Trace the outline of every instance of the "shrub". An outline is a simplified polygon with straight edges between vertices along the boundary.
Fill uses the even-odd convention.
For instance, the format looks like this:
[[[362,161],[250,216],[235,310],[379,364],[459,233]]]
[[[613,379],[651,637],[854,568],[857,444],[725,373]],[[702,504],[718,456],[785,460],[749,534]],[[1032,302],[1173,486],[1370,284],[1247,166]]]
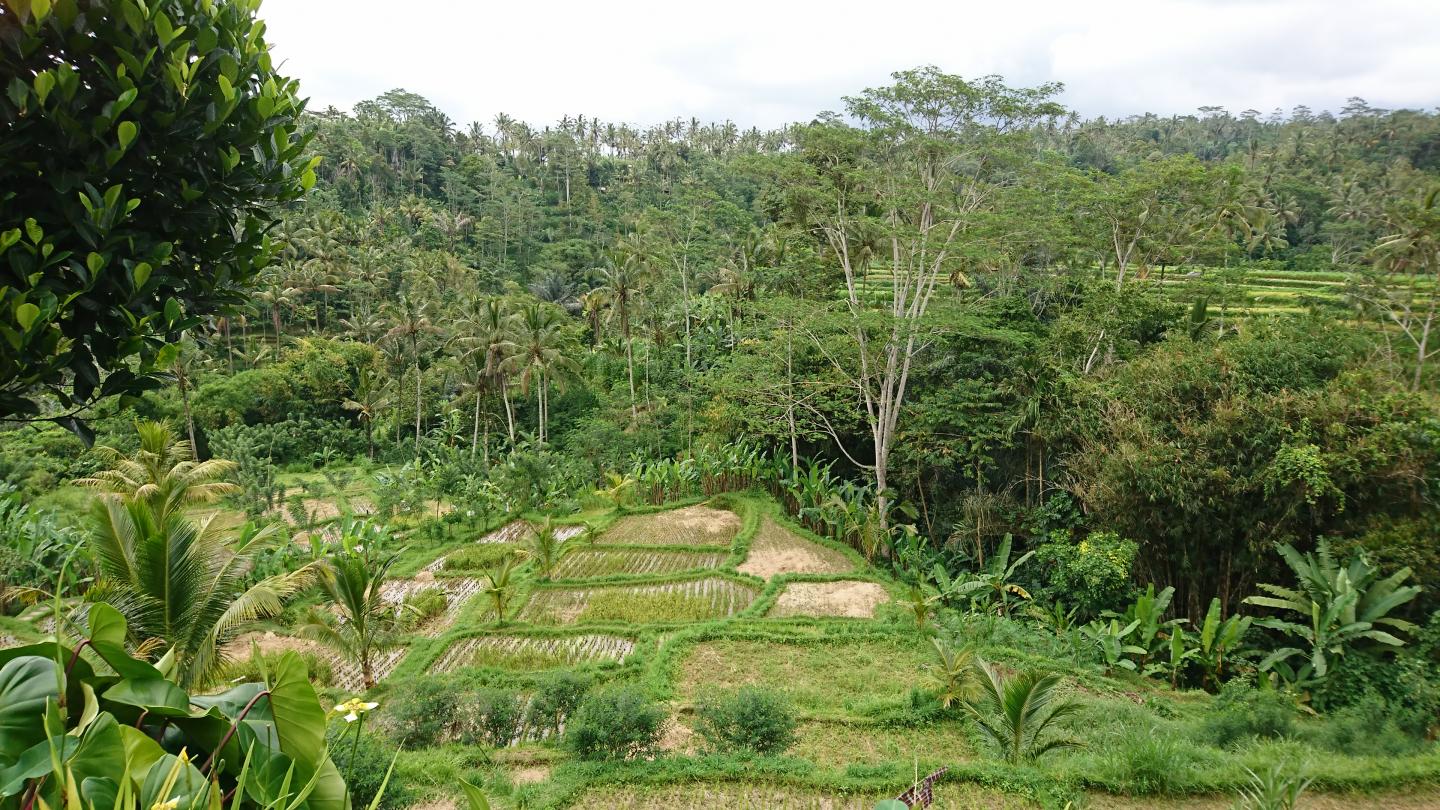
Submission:
[[[526,725],[538,731],[558,732],[567,719],[577,710],[592,686],[592,679],[588,676],[566,671],[552,673],[541,681],[527,711]]]
[[[1122,538],[1114,532],[1093,532],[1079,543],[1057,540],[1043,544],[1037,550],[1037,558],[1046,571],[1048,587],[1051,593],[1076,606],[1086,615],[1093,616],[1105,610],[1120,608],[1128,599],[1132,590],[1131,571],[1138,549],[1137,543]]]
[[[368,807],[379,790],[396,750],[374,734],[362,731],[357,741],[351,725],[338,722],[330,727],[326,736],[332,758],[341,774],[346,778],[354,808]],[[416,797],[412,786],[398,777],[398,771],[386,786],[384,796],[379,807],[385,810],[397,810],[411,805]]]
[[[706,741],[709,748],[719,753],[750,752],[762,755],[780,754],[794,744],[796,723],[790,704],[785,698],[771,691],[747,686],[732,693],[706,696],[697,709],[697,731]]]
[[[460,697],[454,684],[435,677],[421,677],[404,683],[397,688],[387,704],[391,730],[398,742],[409,749],[436,745],[448,738],[459,725],[460,711]]]
[[[1378,695],[1371,693],[1328,717],[1324,723],[1317,725],[1308,737],[1311,742],[1338,753],[1346,753],[1362,750],[1371,755],[1394,756],[1412,753],[1423,744],[1425,730],[1422,725],[1417,735],[1412,719],[1404,709],[1392,705]]]
[[[1244,681],[1236,680],[1226,684],[1217,698],[1212,711],[1202,724],[1202,738],[1221,748],[1232,747],[1241,742],[1257,738],[1276,739],[1293,735],[1298,709],[1293,700],[1282,693],[1272,690],[1257,690]]]
[[[1107,743],[1104,748],[1101,770],[1105,775],[1108,786],[1132,794],[1176,793],[1186,788],[1195,765],[1194,750],[1184,742],[1156,727],[1128,727]]]
[[[421,589],[407,595],[403,601],[401,616],[402,628],[407,629],[414,629],[445,613],[448,606],[448,598],[443,588],[436,586]]]
[[[519,696],[513,692],[494,688],[479,688],[464,698],[466,723],[460,738],[462,742],[469,744],[484,743],[497,747],[508,746],[515,738],[519,729],[522,712],[522,706]]]
[[[518,553],[516,548],[502,543],[479,543],[463,547],[447,555],[443,568],[448,571],[476,571],[488,568]]]
[[[581,759],[627,759],[643,757],[656,750],[666,713],[635,686],[617,685],[592,693],[582,702],[567,726],[564,744]]]

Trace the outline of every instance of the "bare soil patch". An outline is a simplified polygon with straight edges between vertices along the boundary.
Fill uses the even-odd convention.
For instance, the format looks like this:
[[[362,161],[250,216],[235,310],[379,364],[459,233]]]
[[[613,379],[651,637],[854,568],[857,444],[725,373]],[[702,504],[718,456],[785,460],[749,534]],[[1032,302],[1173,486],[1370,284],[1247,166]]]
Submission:
[[[618,521],[604,534],[601,543],[652,545],[705,545],[728,546],[739,531],[741,520],[735,513],[702,505],[697,505],[653,514],[625,516]]]
[[[737,569],[741,572],[767,579],[780,574],[797,573],[829,574],[853,571],[854,565],[841,553],[806,539],[784,528],[769,518],[765,518],[753,538],[747,558]]]
[[[872,618],[877,607],[888,600],[889,596],[883,587],[873,582],[853,581],[819,583],[800,582],[787,584],[768,615],[775,617],[799,616],[822,617]]]

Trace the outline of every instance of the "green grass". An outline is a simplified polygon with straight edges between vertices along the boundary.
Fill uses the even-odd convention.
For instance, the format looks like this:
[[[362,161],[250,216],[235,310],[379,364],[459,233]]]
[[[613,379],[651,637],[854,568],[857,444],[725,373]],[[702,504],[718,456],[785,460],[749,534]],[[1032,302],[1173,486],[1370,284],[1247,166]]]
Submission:
[[[677,693],[682,700],[693,701],[707,689],[732,689],[744,685],[756,685],[786,693],[801,715],[861,717],[901,705],[908,697],[909,690],[921,682],[932,653],[916,638],[902,637],[800,644],[740,639],[720,639],[696,644],[681,661]]]
[[[676,573],[689,570],[717,568],[723,563],[727,555],[723,552],[702,552],[662,551],[646,549],[578,549],[567,554],[556,568],[551,578],[558,580],[624,575],[655,575]]]

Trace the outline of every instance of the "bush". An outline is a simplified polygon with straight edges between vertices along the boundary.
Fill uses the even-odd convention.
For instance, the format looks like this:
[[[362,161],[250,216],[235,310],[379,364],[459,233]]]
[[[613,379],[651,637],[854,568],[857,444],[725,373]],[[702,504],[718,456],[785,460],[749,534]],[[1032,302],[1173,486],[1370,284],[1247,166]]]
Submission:
[[[515,738],[519,729],[522,711],[522,706],[519,696],[513,692],[492,688],[480,688],[469,694],[464,699],[466,719],[465,727],[460,736],[461,742],[468,744],[484,743],[496,747],[507,747]]]
[[[489,568],[518,553],[516,548],[503,543],[478,543],[457,549],[446,556],[443,568],[448,571],[479,571]]]
[[[461,698],[454,684],[435,677],[421,677],[404,683],[395,690],[387,705],[391,731],[400,744],[410,749],[437,745],[452,735],[459,725]]]
[[[370,732],[362,732],[357,741],[352,725],[341,723],[331,726],[327,733],[327,740],[332,758],[341,775],[347,779],[351,802],[355,808],[367,807],[378,792],[397,750]],[[397,810],[411,805],[416,798],[414,789],[402,779],[392,776],[379,807],[385,810]]]
[[[1037,548],[1037,559],[1045,569],[1050,593],[1077,607],[1089,617],[1106,610],[1122,608],[1132,592],[1131,570],[1139,545],[1112,532],[1093,532],[1077,544],[1062,539],[1046,543]]]
[[[436,586],[419,589],[407,595],[403,600],[401,612],[401,621],[403,629],[414,629],[445,613],[448,606],[448,598],[443,588]]]
[[[592,679],[588,676],[566,671],[551,674],[541,681],[527,711],[526,725],[538,731],[558,732],[567,719],[577,710],[592,686]]]
[[[697,731],[705,740],[711,750],[722,753],[751,752],[762,755],[778,755],[794,744],[796,723],[790,703],[780,695],[760,688],[747,686],[728,694],[707,696],[697,708]]]
[[[1274,739],[1288,737],[1294,734],[1298,708],[1292,699],[1277,691],[1256,689],[1246,682],[1237,680],[1226,684],[1217,698],[1212,712],[1202,723],[1202,736],[1209,742],[1219,747],[1227,748],[1255,738]]]
[[[615,685],[593,693],[582,702],[568,724],[564,740],[566,747],[582,759],[629,759],[647,756],[656,749],[666,716],[665,711],[649,699],[641,690],[633,686]]]
[[[1347,753],[1362,750],[1371,755],[1396,756],[1412,753],[1423,745],[1425,728],[1421,727],[1417,735],[1412,715],[1403,708],[1394,706],[1378,695],[1372,693],[1331,715],[1308,736],[1313,743],[1339,753]]]

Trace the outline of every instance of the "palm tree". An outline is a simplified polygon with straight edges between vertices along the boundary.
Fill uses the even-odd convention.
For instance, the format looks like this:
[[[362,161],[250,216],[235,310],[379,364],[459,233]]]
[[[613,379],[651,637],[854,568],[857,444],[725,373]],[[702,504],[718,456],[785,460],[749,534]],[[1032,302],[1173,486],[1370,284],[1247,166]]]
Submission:
[[[163,514],[146,498],[98,500],[93,507],[90,540],[100,570],[96,583],[87,594],[87,600],[108,602],[126,617],[132,642],[142,643],[159,638],[175,656],[182,686],[204,686],[222,662],[221,648],[248,623],[281,613],[284,600],[310,582],[312,572],[309,567],[246,584],[259,553],[280,536],[277,524],[258,531],[248,524],[237,532],[218,527],[214,516],[196,522],[178,512]]]
[[[606,267],[602,271],[603,284],[600,288],[618,319],[625,348],[632,416],[632,420],[638,419],[638,410],[635,381],[631,318],[649,276],[649,268],[638,249],[631,249],[612,256]]]
[[[321,570],[320,582],[329,600],[339,610],[339,618],[328,612],[312,612],[310,620],[300,629],[304,635],[332,646],[359,665],[365,688],[374,687],[374,655],[394,643],[395,611],[382,595],[388,573],[398,556],[394,554],[378,559],[372,556],[372,550],[355,543],[356,539],[367,538],[366,546],[374,546],[377,532],[363,521],[344,530],[344,549],[329,556]]]
[[[568,548],[568,544],[559,539],[552,521],[547,518],[538,524],[533,524],[528,555],[535,563],[537,572],[541,579],[549,579]]]
[[[549,388],[552,381],[562,380],[565,374],[578,372],[579,366],[568,354],[570,346],[559,311],[552,306],[537,302],[523,305],[514,323],[516,352],[506,359],[502,367],[517,375],[523,391],[528,392],[532,385],[536,391],[538,415],[538,440],[543,444],[547,439]]]
[[[143,420],[135,423],[141,446],[129,457],[113,447],[97,446],[96,453],[111,464],[110,469],[101,471],[90,477],[75,479],[75,484],[101,491],[103,500],[115,503],[142,502],[152,510],[156,522],[163,524],[172,516],[191,506],[211,502],[222,496],[240,490],[236,484],[221,479],[239,468],[235,462],[217,459],[196,462],[190,442],[176,439],[168,426],[159,422]]]
[[[503,625],[507,605],[515,590],[514,574],[519,562],[517,555],[507,554],[489,568],[485,569],[485,583],[480,592],[491,600],[496,616],[497,625]]]
[[[372,367],[367,366],[359,369],[355,383],[350,396],[342,401],[342,408],[355,412],[358,419],[365,427],[369,460],[375,460],[375,445],[373,437],[373,423],[380,410],[389,405],[389,391]]]
[[[980,692],[980,699],[964,703],[984,736],[991,742],[1006,761],[1012,764],[1032,761],[1053,750],[1078,745],[1075,741],[1049,733],[1052,724],[1078,710],[1078,704],[1060,699],[1060,675],[1027,671],[1008,678],[1004,677],[990,664],[977,656],[975,666]]]
[[[936,654],[936,661],[928,668],[928,681],[938,700],[947,709],[958,703],[963,703],[971,698],[976,691],[974,655],[970,648],[953,649],[937,638],[932,638],[931,642]]]
[[[508,393],[508,382],[504,373],[507,359],[516,348],[510,337],[513,319],[502,297],[476,297],[466,303],[458,327],[462,339],[469,347],[464,356],[471,361],[489,383],[501,392],[506,414],[507,429],[509,440],[513,444],[515,440],[513,409]],[[479,402],[477,393],[476,425],[479,421]]]
[[[439,331],[429,319],[429,301],[417,300],[413,295],[403,295],[391,310],[392,326],[384,337],[400,344],[409,356],[415,375],[415,457],[419,459],[421,432],[423,386],[422,367],[422,343],[427,335],[432,335]]]

